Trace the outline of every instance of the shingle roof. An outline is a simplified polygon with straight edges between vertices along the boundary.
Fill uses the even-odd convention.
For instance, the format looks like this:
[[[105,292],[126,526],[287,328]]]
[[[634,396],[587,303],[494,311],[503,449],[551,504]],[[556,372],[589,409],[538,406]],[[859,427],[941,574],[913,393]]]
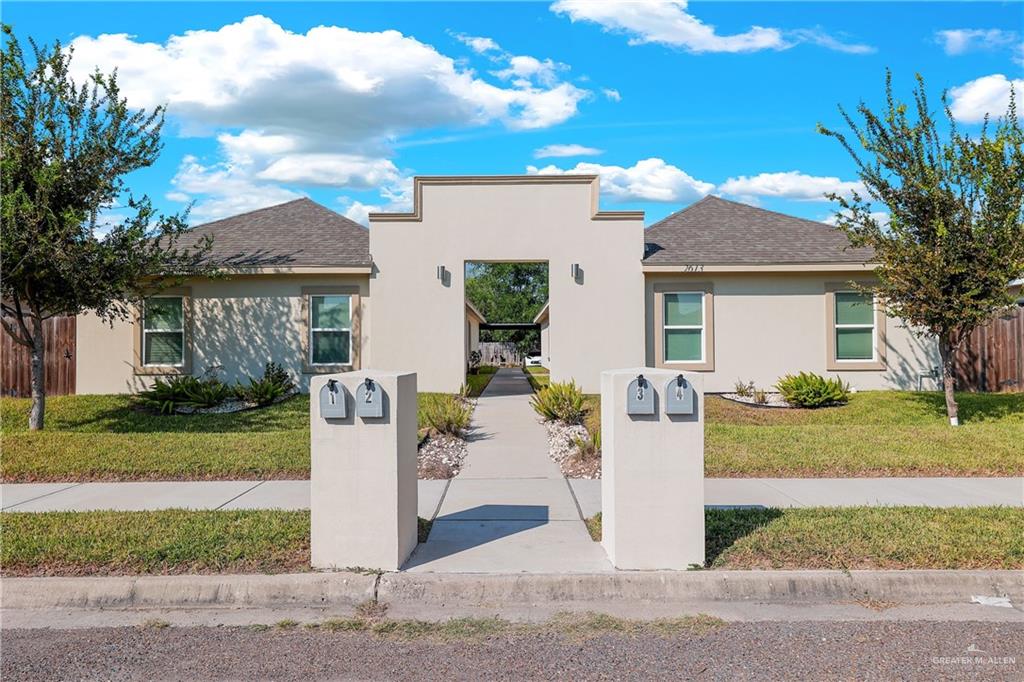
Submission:
[[[193,244],[206,235],[213,235],[213,244],[209,260],[223,266],[248,267],[341,266],[367,266],[371,264],[368,230],[357,223],[307,198],[292,201],[193,227],[180,242],[181,247]]]
[[[646,230],[644,263],[649,265],[734,264],[863,263],[871,259],[873,252],[870,248],[853,248],[842,231],[825,224],[786,215],[708,195],[696,203],[665,218]]]

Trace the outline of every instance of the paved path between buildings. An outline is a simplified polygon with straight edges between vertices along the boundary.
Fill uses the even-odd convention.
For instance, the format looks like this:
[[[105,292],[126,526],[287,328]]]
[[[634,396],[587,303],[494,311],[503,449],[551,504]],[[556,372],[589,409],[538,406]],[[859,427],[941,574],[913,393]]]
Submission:
[[[518,370],[499,369],[478,400],[468,441],[468,454],[461,473],[452,480],[442,500],[428,540],[417,548],[405,568],[415,572],[468,572],[594,573],[613,570],[601,546],[590,539],[571,487],[548,455],[547,432],[529,405],[533,392],[524,373]]]

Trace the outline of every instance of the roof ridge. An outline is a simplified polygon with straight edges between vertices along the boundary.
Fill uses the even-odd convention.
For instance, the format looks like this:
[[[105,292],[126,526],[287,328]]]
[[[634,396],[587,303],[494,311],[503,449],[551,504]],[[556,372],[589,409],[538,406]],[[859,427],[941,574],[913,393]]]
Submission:
[[[685,212],[710,199],[720,199],[720,197],[709,193],[705,195],[698,200],[690,204],[685,207],[674,212],[665,217],[646,228],[645,234],[658,227],[663,223],[674,217],[679,215]]]
[[[302,202],[308,202],[322,207],[321,205],[306,196],[304,196],[281,203],[254,209],[240,213],[222,217],[203,223],[191,226],[191,229],[213,225],[227,220],[231,220],[244,217],[289,205]]]

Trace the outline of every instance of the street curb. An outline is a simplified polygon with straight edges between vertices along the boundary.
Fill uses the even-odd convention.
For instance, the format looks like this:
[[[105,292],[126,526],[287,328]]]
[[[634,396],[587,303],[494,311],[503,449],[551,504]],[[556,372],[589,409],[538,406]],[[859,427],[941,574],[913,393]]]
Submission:
[[[20,609],[149,607],[238,606],[275,606],[355,605],[374,598],[377,576],[352,573],[304,573],[275,575],[208,575],[4,578],[0,583],[3,608]]]
[[[475,606],[516,603],[612,603],[618,601],[682,602],[709,601],[792,603],[808,603],[855,599],[868,599],[914,604],[969,602],[973,595],[1007,596],[1016,604],[1024,603],[1024,579],[1019,571],[953,571],[931,570],[861,571],[715,571],[682,572],[621,572],[612,574],[564,575],[384,574],[378,587],[378,599],[390,603],[413,602],[421,604]]]
[[[2,607],[12,609],[230,606],[234,607],[309,607],[352,606],[375,598],[387,604],[456,607],[483,607],[538,604],[584,607],[588,604],[705,602],[820,603],[847,600],[875,600],[912,604],[969,603],[974,595],[1009,597],[1016,606],[1024,603],[1024,580],[1020,571],[969,571],[909,570],[897,571],[757,571],[625,572],[602,574],[432,574],[388,573],[380,576],[341,572],[270,575],[194,575],[58,578],[6,578],[2,580]]]

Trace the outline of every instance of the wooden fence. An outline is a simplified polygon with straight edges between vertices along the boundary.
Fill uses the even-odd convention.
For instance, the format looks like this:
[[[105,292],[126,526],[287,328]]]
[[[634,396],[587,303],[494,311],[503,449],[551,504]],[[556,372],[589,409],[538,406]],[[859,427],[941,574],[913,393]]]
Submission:
[[[76,389],[76,317],[54,317],[44,321],[45,361],[45,391],[48,396],[74,394]],[[30,353],[26,347],[16,343],[6,332],[0,330],[0,393],[5,396],[26,397],[31,396],[30,367]]]
[[[962,351],[957,355],[957,386],[960,391],[1017,392],[1024,391],[1024,307],[1018,305],[1008,314],[995,318],[988,324],[975,330]]]
[[[517,348],[514,343],[502,342],[479,342],[479,349],[482,357],[481,364],[503,367],[517,367],[522,365],[524,361],[524,356]]]

